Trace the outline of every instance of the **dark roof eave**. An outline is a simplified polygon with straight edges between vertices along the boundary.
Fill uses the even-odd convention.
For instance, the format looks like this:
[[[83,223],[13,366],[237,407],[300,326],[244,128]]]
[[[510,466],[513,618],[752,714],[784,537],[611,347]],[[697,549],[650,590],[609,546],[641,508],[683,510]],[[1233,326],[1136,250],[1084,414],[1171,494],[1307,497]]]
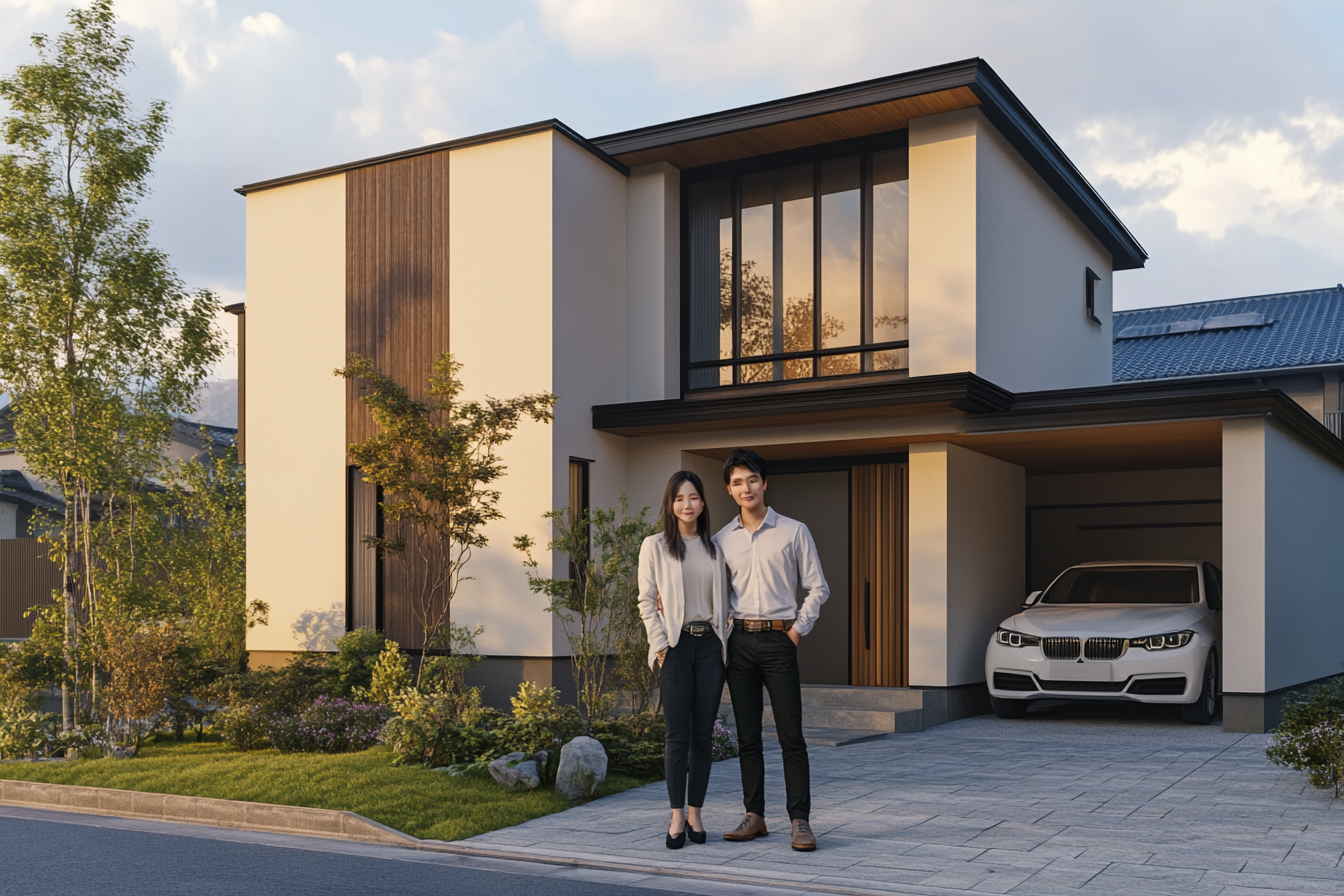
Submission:
[[[241,195],[316,179],[374,165],[418,156],[431,153],[497,142],[549,131],[560,133],[627,177],[630,169],[556,118],[515,127],[428,145],[411,149],[252,183],[234,189]]]
[[[745,395],[729,394],[688,400],[672,399],[593,406],[592,411],[593,429],[629,435],[641,429],[677,424],[703,424],[726,420],[859,411],[872,408],[917,405],[944,405],[947,409],[967,413],[980,413],[1008,408],[1012,394],[990,382],[971,373],[958,373],[836,388]]]
[[[592,141],[601,149],[615,156],[667,146],[959,87],[969,87],[981,103],[981,111],[1111,253],[1113,270],[1141,269],[1149,255],[1050,136],[983,58],[973,58],[915,71],[600,137]]]
[[[970,373],[917,378],[879,386],[860,386],[803,393],[779,392],[766,404],[759,395],[705,400],[670,400],[594,406],[592,410],[593,429],[624,435],[636,435],[673,426],[787,415],[802,419],[811,414],[910,405],[943,404],[968,415],[968,432],[983,430],[1001,431],[1266,416],[1273,417],[1337,463],[1344,467],[1344,443],[1283,391],[1256,383],[1254,379],[1200,378],[1178,382],[1152,381],[1014,394]]]

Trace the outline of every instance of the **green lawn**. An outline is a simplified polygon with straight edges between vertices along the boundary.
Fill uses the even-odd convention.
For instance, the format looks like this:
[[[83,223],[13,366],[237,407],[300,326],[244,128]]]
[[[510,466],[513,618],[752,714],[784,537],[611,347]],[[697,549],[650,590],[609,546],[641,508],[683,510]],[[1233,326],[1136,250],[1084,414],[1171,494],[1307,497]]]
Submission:
[[[456,777],[419,768],[393,767],[391,750],[381,746],[356,754],[282,754],[272,751],[238,753],[219,743],[170,742],[144,745],[137,758],[128,760],[95,759],[61,763],[0,763],[0,778],[194,796],[351,811],[421,839],[455,840],[514,825],[567,808],[572,804],[544,785],[533,791],[510,792],[483,776]],[[597,796],[607,796],[648,782],[640,779],[612,774],[601,787]]]

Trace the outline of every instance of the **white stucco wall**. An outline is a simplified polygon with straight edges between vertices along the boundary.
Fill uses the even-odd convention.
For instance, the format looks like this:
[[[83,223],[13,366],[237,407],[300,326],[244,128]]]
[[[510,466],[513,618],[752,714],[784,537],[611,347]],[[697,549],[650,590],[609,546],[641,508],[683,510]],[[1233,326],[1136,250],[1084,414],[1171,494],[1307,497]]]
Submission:
[[[626,345],[628,361],[626,401],[640,401],[679,397],[680,328],[680,171],[663,162],[632,168],[627,187],[627,283],[628,305]]]
[[[1015,392],[1101,385],[1112,382],[1112,256],[979,112],[972,110],[977,122],[976,180],[977,236],[977,374]],[[1100,326],[1086,318],[1086,267],[1101,277],[1095,285],[1095,307]]]
[[[18,537],[18,505],[7,502],[0,502],[0,539],[12,539]]]
[[[325,647],[312,641],[324,632],[343,632],[345,617],[345,384],[332,374],[345,360],[345,179],[343,174],[250,194],[247,198],[248,407],[247,448],[247,599],[265,601],[270,607],[269,624],[248,631],[249,651],[286,651]]]
[[[1021,605],[1024,574],[1025,535],[1023,522],[1025,503],[1025,472],[1023,468],[943,442],[910,445],[909,488],[909,673],[911,686],[953,686],[984,681],[983,654],[995,626]]]
[[[1270,421],[1260,418],[1224,422],[1225,561],[1224,662],[1225,690],[1238,693],[1266,692],[1338,673],[1344,656],[1344,608],[1337,570],[1344,492],[1344,470]]]
[[[912,377],[970,371],[1015,392],[1105,384],[1111,381],[1111,258],[1102,246],[976,109],[969,109],[910,121],[910,372]],[[1089,266],[1098,276],[1095,305],[1101,326],[1087,320],[1085,308],[1085,270]]]
[[[568,464],[570,456],[590,460],[590,505],[595,508],[614,508],[626,486],[626,439],[592,430],[591,406],[627,400],[627,177],[558,133],[552,135],[553,193],[553,390],[559,397],[552,434],[552,483],[550,507],[568,505]],[[568,655],[570,645],[558,624],[552,629],[554,655]],[[557,554],[552,561],[564,570],[566,558]]]
[[[976,194],[977,121],[968,111],[914,119],[909,125],[909,307],[910,377],[976,371],[976,257],[977,249]]]
[[[550,131],[452,151],[450,158],[450,349],[464,366],[462,376],[468,396],[504,398],[553,389],[553,139]],[[549,656],[552,652],[552,623],[543,598],[528,591],[520,554],[511,546],[515,535],[527,534],[544,546],[549,534],[540,514],[551,508],[556,481],[552,450],[554,430],[549,426],[524,420],[511,440],[499,448],[508,472],[497,484],[502,496],[498,506],[504,518],[484,527],[490,545],[474,552],[466,572],[473,580],[462,583],[454,602],[454,617],[461,625],[486,627],[476,646],[487,656]],[[542,576],[553,574],[549,553],[537,552]]]

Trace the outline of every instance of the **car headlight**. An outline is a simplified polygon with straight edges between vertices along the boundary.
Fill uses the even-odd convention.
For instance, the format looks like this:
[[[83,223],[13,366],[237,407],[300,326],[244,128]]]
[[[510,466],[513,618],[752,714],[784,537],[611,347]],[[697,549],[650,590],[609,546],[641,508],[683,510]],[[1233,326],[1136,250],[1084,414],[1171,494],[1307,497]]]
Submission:
[[[1187,645],[1193,639],[1195,632],[1188,630],[1134,638],[1130,640],[1130,646],[1137,647],[1142,647],[1150,651],[1155,651],[1179,648]]]
[[[1002,645],[1016,648],[1037,646],[1041,643],[1039,637],[1008,630],[1003,628],[998,628],[995,636],[998,643]]]

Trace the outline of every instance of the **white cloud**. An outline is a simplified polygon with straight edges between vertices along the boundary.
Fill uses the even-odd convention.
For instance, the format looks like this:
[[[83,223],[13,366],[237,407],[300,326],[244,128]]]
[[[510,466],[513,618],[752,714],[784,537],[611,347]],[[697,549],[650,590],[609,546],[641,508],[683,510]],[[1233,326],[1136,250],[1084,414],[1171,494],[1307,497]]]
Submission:
[[[1079,135],[1086,144],[1092,172],[1131,191],[1134,200],[1120,210],[1135,213],[1162,208],[1172,213],[1181,232],[1222,240],[1230,228],[1244,226],[1263,235],[1287,238],[1344,260],[1344,182],[1333,178],[1319,165],[1321,154],[1344,147],[1344,117],[1321,103],[1308,103],[1301,116],[1284,116],[1278,127],[1249,127],[1227,122],[1215,123],[1196,136],[1172,147],[1152,147],[1123,123],[1097,119],[1079,129]]]
[[[268,12],[262,12],[255,16],[244,17],[241,23],[243,29],[250,32],[265,37],[282,35],[288,26],[275,14]]]
[[[424,144],[443,141],[462,126],[454,117],[457,102],[489,92],[492,76],[501,69],[518,70],[534,53],[521,23],[513,23],[486,41],[475,43],[439,29],[434,32],[435,47],[423,56],[408,60],[371,55],[361,59],[347,50],[336,57],[359,89],[360,101],[356,107],[340,111],[340,120],[352,126],[362,138],[405,135]]]

